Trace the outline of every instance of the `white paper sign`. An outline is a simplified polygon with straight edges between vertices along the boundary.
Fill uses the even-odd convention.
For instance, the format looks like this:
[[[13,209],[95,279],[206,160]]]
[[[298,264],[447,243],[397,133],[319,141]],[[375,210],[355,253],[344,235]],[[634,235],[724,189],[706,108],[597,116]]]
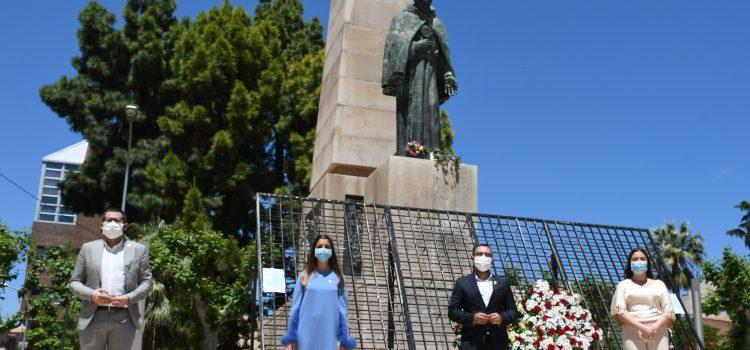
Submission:
[[[265,293],[286,293],[286,284],[284,270],[282,269],[267,268],[263,268],[262,275],[263,280],[262,291]]]
[[[675,314],[681,315],[685,315],[685,311],[682,306],[676,294],[672,293],[669,294],[670,298],[673,308]]]

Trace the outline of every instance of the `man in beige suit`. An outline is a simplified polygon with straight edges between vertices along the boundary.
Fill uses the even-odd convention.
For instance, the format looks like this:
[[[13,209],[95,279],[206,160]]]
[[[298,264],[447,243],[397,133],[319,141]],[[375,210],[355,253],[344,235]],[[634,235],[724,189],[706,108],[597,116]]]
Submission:
[[[152,276],[150,268],[148,248],[141,244],[127,239],[122,235],[127,228],[126,214],[116,209],[110,209],[105,213],[102,224],[103,239],[84,244],[78,256],[77,262],[69,283],[69,288],[82,302],[78,325],[81,350],[128,350],[140,348],[139,344],[134,344],[136,330],[144,327],[144,319],[138,306],[139,301],[145,300],[152,287]]]

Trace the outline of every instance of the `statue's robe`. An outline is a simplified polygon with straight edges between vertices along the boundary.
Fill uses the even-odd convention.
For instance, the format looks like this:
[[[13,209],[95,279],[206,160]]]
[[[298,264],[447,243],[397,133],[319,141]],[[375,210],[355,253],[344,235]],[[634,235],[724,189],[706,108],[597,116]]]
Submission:
[[[450,75],[455,76],[451,63],[448,42],[444,24],[435,15],[434,8],[428,13],[422,12],[413,5],[409,5],[406,9],[393,18],[385,46],[382,83],[383,94],[397,97],[397,154],[404,155],[407,142],[416,141],[432,150],[440,150],[441,128],[439,106],[451,97],[446,92],[445,76]],[[420,53],[415,50],[415,43],[423,39],[431,40],[435,44],[436,52]]]

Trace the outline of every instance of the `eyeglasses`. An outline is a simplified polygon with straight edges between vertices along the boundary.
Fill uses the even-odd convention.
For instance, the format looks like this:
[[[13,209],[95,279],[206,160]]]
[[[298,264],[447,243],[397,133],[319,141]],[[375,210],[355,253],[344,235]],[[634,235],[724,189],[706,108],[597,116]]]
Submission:
[[[123,220],[118,218],[106,218],[105,217],[104,222],[112,222],[123,223]]]
[[[483,256],[491,258],[492,257],[492,253],[490,252],[486,253],[478,252],[479,253],[474,253],[475,258],[476,257]]]

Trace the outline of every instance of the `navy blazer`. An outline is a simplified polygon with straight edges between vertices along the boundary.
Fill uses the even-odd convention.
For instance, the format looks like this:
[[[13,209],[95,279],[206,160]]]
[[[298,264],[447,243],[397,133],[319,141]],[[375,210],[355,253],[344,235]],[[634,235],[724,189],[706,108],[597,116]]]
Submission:
[[[449,319],[462,325],[462,343],[459,349],[464,350],[495,349],[505,349],[510,345],[507,333],[507,326],[515,322],[517,318],[517,311],[512,290],[506,278],[494,276],[490,277],[493,282],[493,292],[488,305],[485,305],[477,284],[476,275],[472,274],[460,277],[456,282],[449,303]],[[502,323],[499,327],[491,324],[474,326],[473,321],[475,313],[483,313],[487,314],[498,313],[502,318]]]

